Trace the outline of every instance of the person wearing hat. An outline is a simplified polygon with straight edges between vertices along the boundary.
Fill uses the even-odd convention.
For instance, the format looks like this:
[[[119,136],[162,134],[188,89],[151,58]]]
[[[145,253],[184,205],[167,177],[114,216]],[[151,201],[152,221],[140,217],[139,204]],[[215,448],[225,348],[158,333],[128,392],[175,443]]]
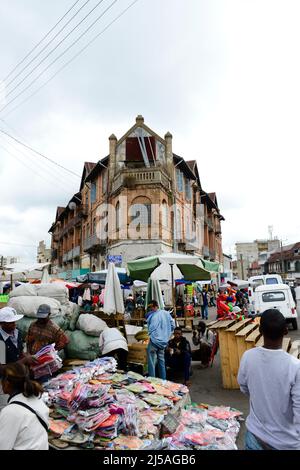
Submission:
[[[41,304],[38,308],[36,316],[37,316],[37,321],[33,322],[30,326],[28,332],[26,340],[27,347],[27,351],[31,354],[36,354],[39,350],[45,346],[50,344],[55,343],[55,349],[58,351],[62,350],[66,345],[68,343],[68,339],[63,330],[50,319],[51,310],[49,305],[45,304]]]
[[[23,342],[22,337],[20,333],[16,327],[16,322],[22,318],[23,318],[23,315],[18,315],[15,309],[10,307],[5,307],[0,310],[0,342],[4,343],[5,347],[0,346],[0,364],[6,364],[15,362],[19,360],[23,355]]]
[[[21,319],[24,315],[18,315],[15,309],[10,307],[5,307],[0,310],[0,377],[3,375],[6,365],[17,362],[30,365],[35,362],[31,356],[23,353],[23,342],[22,337],[16,326],[16,322]],[[0,410],[5,406],[6,406],[9,396],[3,393],[1,385],[0,386]]]

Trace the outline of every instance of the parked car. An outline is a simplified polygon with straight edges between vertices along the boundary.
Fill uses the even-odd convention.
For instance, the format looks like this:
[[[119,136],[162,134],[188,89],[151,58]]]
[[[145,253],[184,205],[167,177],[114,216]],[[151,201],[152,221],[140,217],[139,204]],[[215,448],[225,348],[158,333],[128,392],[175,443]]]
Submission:
[[[250,314],[255,315],[254,304],[254,293],[257,287],[262,285],[266,285],[281,284],[283,283],[281,276],[277,274],[268,274],[264,275],[261,275],[253,276],[248,279],[249,283],[248,293],[249,299],[249,309],[248,309]]]
[[[297,322],[297,314],[296,305],[293,298],[291,290],[289,286],[281,283],[282,284],[261,285],[256,288],[254,294],[254,310],[256,315],[260,316],[265,310],[275,308],[279,310],[283,315],[288,323],[291,323],[294,330],[297,330],[298,327]]]

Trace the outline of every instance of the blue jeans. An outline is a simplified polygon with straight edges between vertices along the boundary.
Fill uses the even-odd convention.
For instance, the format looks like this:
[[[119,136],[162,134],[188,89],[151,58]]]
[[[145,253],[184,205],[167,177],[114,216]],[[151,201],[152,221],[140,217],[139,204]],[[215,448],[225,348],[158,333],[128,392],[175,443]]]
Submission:
[[[245,450],[264,450],[257,440],[255,436],[249,431],[246,432],[245,441]]]
[[[201,306],[202,315],[202,319],[206,319],[207,321],[208,317],[208,305],[205,305]]]
[[[148,370],[148,372],[149,376],[154,377],[156,376],[156,363],[158,363],[158,374],[160,379],[166,380],[165,356],[165,349],[161,349],[157,347],[150,341],[147,348]]]

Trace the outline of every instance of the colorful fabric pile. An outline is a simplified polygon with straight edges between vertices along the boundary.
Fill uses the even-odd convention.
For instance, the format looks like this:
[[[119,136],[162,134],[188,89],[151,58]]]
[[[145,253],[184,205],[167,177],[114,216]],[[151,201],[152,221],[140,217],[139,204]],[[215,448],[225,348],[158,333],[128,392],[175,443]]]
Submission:
[[[32,367],[33,374],[35,379],[46,376],[50,376],[62,367],[62,361],[58,355],[55,349],[55,344],[51,344],[44,347],[37,352],[34,357],[37,361],[37,365]]]
[[[183,404],[190,403],[188,389],[183,385],[151,377],[147,378],[133,372],[122,374],[116,373],[116,361],[112,358],[101,358],[53,378],[46,384],[44,398],[51,409],[50,430],[49,440],[56,443],[60,441],[83,448],[116,449],[235,449],[235,442],[239,429],[237,418],[242,413],[227,407],[213,407],[206,405],[188,405],[183,408]],[[174,413],[175,431],[172,435],[166,419]],[[162,431],[169,432],[164,439],[159,439]]]
[[[180,399],[188,395],[188,389],[183,385],[143,376],[132,371],[125,374],[116,373],[117,362],[112,358],[101,358],[62,374],[48,381],[45,385],[44,399],[51,409],[50,442],[52,438],[86,448],[94,447],[115,449],[142,448],[149,446],[151,441],[159,436],[161,424],[168,411],[173,408]]]
[[[237,450],[236,440],[240,427],[239,419],[242,413],[229,407],[202,405],[192,405],[181,411],[180,423],[175,433],[171,435],[170,449],[188,449],[207,450]]]

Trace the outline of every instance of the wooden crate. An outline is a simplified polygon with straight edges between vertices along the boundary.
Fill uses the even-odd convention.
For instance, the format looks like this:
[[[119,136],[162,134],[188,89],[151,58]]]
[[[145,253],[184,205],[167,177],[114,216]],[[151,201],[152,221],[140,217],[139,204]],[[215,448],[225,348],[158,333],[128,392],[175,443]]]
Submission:
[[[251,318],[238,322],[229,328],[225,330],[226,335],[227,339],[227,353],[229,366],[226,371],[226,361],[225,364],[225,369],[223,373],[223,384],[224,388],[239,389],[239,385],[237,381],[237,377],[239,368],[239,359],[237,345],[237,341],[236,334],[240,331],[251,322]]]
[[[221,365],[222,379],[224,388],[231,388],[231,380],[229,376],[228,377],[229,363],[228,348],[227,339],[226,332],[225,334],[226,329],[232,326],[236,323],[236,320],[226,320],[222,321],[218,321],[210,325],[209,329],[217,333],[219,337],[219,343],[220,357]]]
[[[147,344],[141,343],[134,343],[129,345],[128,346],[128,353],[127,362],[139,363],[143,364],[147,364]]]
[[[236,334],[237,340],[237,348],[238,352],[239,362],[240,363],[242,356],[247,349],[247,347],[246,338],[258,328],[258,324],[256,323],[251,323],[248,325]]]

